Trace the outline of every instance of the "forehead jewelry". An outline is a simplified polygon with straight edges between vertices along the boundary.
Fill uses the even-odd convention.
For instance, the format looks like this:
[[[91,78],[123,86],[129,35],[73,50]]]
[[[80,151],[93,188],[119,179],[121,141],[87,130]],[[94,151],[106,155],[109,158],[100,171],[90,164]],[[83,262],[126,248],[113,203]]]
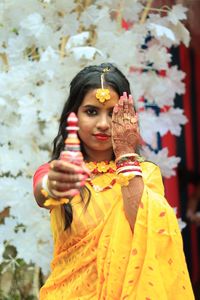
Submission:
[[[105,79],[104,78],[104,74],[107,72],[109,72],[109,68],[105,68],[104,70],[103,68],[103,73],[101,75],[101,87],[102,88],[98,89],[97,88],[96,97],[101,103],[104,103],[105,101],[110,99],[111,98],[109,89],[104,88],[104,83]]]

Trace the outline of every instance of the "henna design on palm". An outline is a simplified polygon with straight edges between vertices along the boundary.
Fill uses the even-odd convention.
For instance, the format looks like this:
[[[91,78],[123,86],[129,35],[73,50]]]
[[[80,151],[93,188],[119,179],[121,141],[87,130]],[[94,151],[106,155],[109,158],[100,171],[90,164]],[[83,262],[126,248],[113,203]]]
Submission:
[[[121,96],[119,102],[115,106],[113,111],[112,120],[112,137],[113,149],[116,157],[123,154],[128,153],[135,152],[136,148],[141,142],[141,138],[139,133],[139,129],[138,125],[137,118],[133,105],[133,99],[130,94],[128,98],[126,93],[123,93],[123,96]]]

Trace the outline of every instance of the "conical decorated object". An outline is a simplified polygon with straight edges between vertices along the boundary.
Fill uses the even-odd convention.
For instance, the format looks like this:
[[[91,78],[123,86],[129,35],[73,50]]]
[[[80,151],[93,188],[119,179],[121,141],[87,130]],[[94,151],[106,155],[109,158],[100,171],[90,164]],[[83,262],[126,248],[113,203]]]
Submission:
[[[79,129],[78,124],[78,119],[75,113],[73,112],[71,113],[70,113],[67,119],[66,124],[67,137],[65,141],[65,145],[64,149],[61,153],[60,155],[60,159],[73,164],[81,166],[83,163],[83,156],[81,152],[80,145],[80,141],[77,133]],[[77,189],[74,189],[70,190],[72,196],[79,194],[79,190]]]
[[[80,141],[77,133],[79,129],[78,124],[78,119],[75,113],[73,112],[71,113],[70,113],[67,119],[67,124],[66,129],[67,133],[67,137],[65,141],[65,145],[64,149],[61,153],[60,155],[60,159],[61,159],[68,162],[72,162],[73,164],[80,165],[83,163],[83,156],[80,149]]]

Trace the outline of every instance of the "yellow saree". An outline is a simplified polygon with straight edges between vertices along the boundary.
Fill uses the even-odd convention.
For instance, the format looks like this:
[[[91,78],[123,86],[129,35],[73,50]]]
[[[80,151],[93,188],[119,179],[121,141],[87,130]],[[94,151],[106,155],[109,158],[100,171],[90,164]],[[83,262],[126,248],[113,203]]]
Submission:
[[[52,272],[40,292],[40,300],[136,300],[181,300],[185,299],[190,300],[194,299],[183,251],[182,240],[176,217],[172,209],[164,198],[163,186],[159,168],[153,164],[148,162],[141,163],[145,186],[135,225],[134,234],[132,232],[123,210],[123,204],[120,185],[116,183],[113,188],[102,192],[97,192],[88,184],[92,194],[88,208],[84,210],[84,205],[77,196],[72,200],[73,210],[73,221],[71,229],[64,231],[63,214],[62,206],[57,206],[51,210],[51,222],[54,241],[54,256],[51,266]],[[106,173],[94,179],[92,184],[104,187],[111,182],[115,175]]]

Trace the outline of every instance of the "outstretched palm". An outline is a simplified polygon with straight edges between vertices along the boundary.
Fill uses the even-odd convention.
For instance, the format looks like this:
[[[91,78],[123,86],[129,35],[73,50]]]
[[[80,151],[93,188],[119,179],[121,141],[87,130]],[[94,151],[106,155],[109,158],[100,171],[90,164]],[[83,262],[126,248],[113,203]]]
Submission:
[[[117,157],[123,154],[135,152],[136,148],[140,143],[141,139],[138,128],[137,117],[134,110],[133,105],[133,99],[130,94],[128,98],[126,93],[121,96],[119,101],[114,108],[112,118],[112,137],[113,149],[116,157]]]

